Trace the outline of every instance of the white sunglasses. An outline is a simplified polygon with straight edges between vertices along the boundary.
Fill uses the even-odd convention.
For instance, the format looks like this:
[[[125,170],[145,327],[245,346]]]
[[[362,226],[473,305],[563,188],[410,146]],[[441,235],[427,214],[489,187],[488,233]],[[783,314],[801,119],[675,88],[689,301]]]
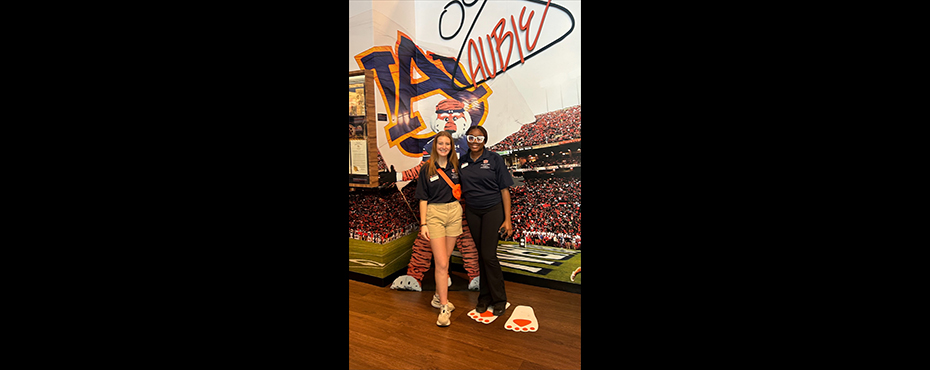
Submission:
[[[476,142],[480,143],[484,141],[485,137],[486,136],[480,136],[466,135],[467,141],[470,142]]]

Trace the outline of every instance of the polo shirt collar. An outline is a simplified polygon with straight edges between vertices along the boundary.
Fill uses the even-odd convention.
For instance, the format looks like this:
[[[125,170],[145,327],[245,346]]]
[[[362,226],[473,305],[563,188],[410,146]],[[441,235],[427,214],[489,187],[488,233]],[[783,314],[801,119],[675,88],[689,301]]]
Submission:
[[[479,156],[477,160],[472,160],[471,156],[470,155],[470,151],[466,152],[466,160],[470,163],[477,163],[477,162],[482,160],[482,158],[486,158],[489,154],[489,150],[486,146],[484,150],[481,155],[482,156]]]

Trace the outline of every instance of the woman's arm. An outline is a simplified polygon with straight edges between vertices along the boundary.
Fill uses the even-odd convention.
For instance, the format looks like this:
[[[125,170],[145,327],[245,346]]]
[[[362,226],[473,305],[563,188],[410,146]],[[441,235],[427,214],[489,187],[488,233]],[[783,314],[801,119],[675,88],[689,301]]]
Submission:
[[[419,200],[420,214],[420,233],[426,240],[430,240],[428,229],[425,225],[427,222],[427,208],[428,202],[425,200]],[[509,210],[509,205],[508,208]]]
[[[511,200],[510,195],[509,188],[501,189],[502,200],[504,212],[504,221],[501,228],[504,229],[508,238],[513,234],[513,230],[511,222]]]

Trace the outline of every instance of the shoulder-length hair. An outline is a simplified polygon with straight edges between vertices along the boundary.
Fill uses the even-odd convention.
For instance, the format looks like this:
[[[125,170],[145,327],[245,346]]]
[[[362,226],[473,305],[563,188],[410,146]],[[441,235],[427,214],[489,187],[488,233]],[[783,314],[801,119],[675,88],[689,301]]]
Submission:
[[[434,138],[432,147],[430,153],[430,157],[428,165],[428,176],[432,177],[437,175],[437,172],[435,162],[439,155],[437,149],[438,142],[441,136],[448,139],[451,147],[447,158],[448,164],[451,164],[451,170],[456,173],[459,169],[459,164],[457,152],[455,148],[455,142],[448,131],[440,131]]]

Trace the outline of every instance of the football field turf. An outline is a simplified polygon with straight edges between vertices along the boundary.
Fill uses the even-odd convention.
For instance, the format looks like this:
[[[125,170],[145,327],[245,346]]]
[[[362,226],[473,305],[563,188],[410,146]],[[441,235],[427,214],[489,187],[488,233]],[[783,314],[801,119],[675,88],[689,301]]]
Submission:
[[[412,252],[412,246],[418,233],[411,233],[396,240],[383,245],[349,238],[349,271],[380,278],[385,278],[398,270],[407,268]]]
[[[498,248],[498,257],[501,263],[503,271],[574,284],[581,285],[581,273],[576,274],[574,282],[570,278],[572,272],[581,265],[581,251],[552,247],[527,244],[525,248],[521,248],[517,242],[500,241]],[[461,254],[457,250],[453,252],[452,263],[462,264]]]
[[[573,282],[570,278],[572,272],[581,265],[581,251],[528,244],[522,249],[517,242],[499,241],[498,254],[503,271],[551,280],[581,285],[582,273],[577,274]],[[383,245],[349,238],[349,270],[355,272],[380,278],[386,277],[399,270],[407,268],[412,252],[412,246],[416,238],[417,233],[411,233],[399,239]],[[460,251],[454,250],[451,261],[455,264],[463,264]]]

